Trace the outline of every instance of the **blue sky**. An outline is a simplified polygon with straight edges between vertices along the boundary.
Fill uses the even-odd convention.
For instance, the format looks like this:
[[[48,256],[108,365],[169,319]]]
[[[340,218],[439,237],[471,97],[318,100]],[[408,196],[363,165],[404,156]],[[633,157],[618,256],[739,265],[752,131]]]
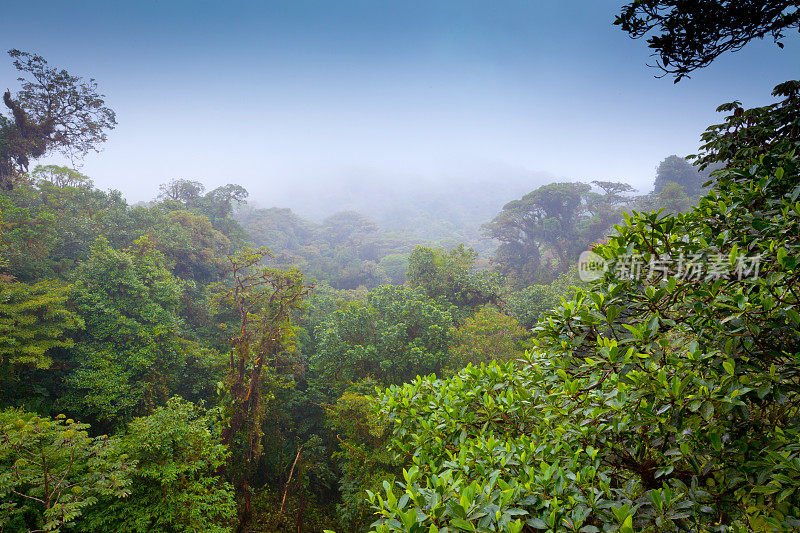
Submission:
[[[83,168],[101,188],[119,188],[132,202],[153,197],[159,184],[175,177],[198,179],[211,187],[233,181],[245,185],[259,203],[292,206],[292,198],[323,183],[329,187],[355,179],[416,182],[470,179],[530,179],[532,189],[543,174],[568,180],[618,179],[645,190],[651,187],[656,164],[667,155],[693,153],[703,128],[721,118],[713,111],[718,104],[738,98],[748,105],[767,104],[772,86],[799,75],[800,39],[792,35],[782,52],[769,41],[757,42],[675,85],[670,79],[655,79],[645,41],[631,40],[610,23],[623,0],[542,1],[295,1],[275,2],[81,2],[41,1],[34,8],[22,1],[5,6],[0,46],[34,51],[77,74],[96,78],[120,122],[101,154],[87,156]],[[13,89],[13,73],[7,61],[0,63],[1,79]]]

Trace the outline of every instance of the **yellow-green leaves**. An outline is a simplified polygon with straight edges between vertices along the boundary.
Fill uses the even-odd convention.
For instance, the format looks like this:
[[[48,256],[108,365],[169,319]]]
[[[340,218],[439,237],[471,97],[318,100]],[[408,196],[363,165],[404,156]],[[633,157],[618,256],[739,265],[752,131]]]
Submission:
[[[0,365],[27,365],[42,369],[50,367],[51,361],[51,349],[71,347],[74,342],[71,336],[71,332],[83,326],[83,320],[68,307],[67,302],[69,286],[48,281],[31,284],[0,279]]]

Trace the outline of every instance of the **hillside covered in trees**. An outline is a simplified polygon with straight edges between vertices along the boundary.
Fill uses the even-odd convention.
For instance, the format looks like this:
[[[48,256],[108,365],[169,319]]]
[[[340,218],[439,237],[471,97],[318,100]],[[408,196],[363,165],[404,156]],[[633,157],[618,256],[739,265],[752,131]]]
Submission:
[[[667,155],[653,172],[653,191],[640,192],[624,181],[564,179],[487,191],[481,184],[451,193],[383,193],[377,184],[355,201],[319,200],[272,207],[237,183],[208,188],[200,179],[172,179],[151,192],[151,200],[129,203],[119,190],[102,190],[75,165],[57,165],[46,159],[64,153],[75,162],[104,143],[117,121],[95,81],[52,66],[40,55],[12,49],[9,53],[18,88],[4,93],[0,125],[0,532],[337,532],[342,533],[795,531],[800,525],[800,81],[781,82],[762,106],[747,108],[737,101],[720,105],[721,122],[702,133],[696,155]],[[614,24],[634,38],[646,36],[664,75],[678,81],[758,36],[780,41],[800,24],[800,10],[791,2],[672,2],[649,0],[622,6]]]
[[[373,288],[382,284],[403,284],[409,255],[417,245],[451,249],[463,244],[475,251],[478,265],[505,273],[510,283],[517,278],[519,286],[536,281],[549,282],[575,262],[579,254],[591,243],[607,234],[613,224],[621,221],[623,209],[683,212],[697,202],[709,177],[708,172],[696,169],[684,158],[673,155],[666,158],[656,170],[653,192],[637,196],[633,187],[624,183],[596,181],[591,183],[565,182],[541,186],[517,199],[496,199],[477,190],[468,190],[455,198],[434,197],[427,203],[408,201],[411,205],[401,202],[385,209],[390,212],[374,219],[355,211],[334,212],[319,223],[301,217],[288,208],[260,208],[242,205],[233,216],[256,245],[269,247],[275,254],[275,264],[297,266],[311,277],[340,289]],[[176,180],[174,186],[186,181]]]

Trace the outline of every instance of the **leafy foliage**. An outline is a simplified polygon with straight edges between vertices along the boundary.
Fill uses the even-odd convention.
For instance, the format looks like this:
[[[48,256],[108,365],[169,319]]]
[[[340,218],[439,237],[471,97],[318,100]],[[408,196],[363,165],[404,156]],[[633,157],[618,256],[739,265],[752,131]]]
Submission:
[[[129,495],[126,499],[105,501],[89,512],[86,529],[90,531],[147,532],[228,532],[235,515],[234,493],[231,485],[216,475],[227,459],[227,450],[219,441],[219,436],[208,416],[196,406],[178,397],[173,397],[164,406],[157,408],[150,416],[132,419],[121,442],[121,450],[137,464],[133,472]]]
[[[383,384],[398,383],[411,379],[419,373],[439,372],[448,360],[449,331],[454,321],[449,306],[428,298],[419,290],[404,287],[382,286],[369,293],[365,301],[352,302],[334,313],[329,322],[324,325],[320,334],[319,352],[312,362],[322,378],[335,389],[344,389],[349,383],[370,377]]]
[[[557,275],[567,271],[581,253],[590,243],[600,240],[621,215],[621,206],[627,201],[618,193],[630,190],[625,184],[598,182],[604,191],[603,195],[591,191],[591,185],[583,183],[555,183],[542,186],[519,199],[506,204],[500,214],[484,226],[487,235],[501,242],[495,253],[494,261],[512,284],[519,287],[538,282],[549,282]]]
[[[211,221],[205,217],[182,209],[165,213],[163,218],[159,217],[150,234],[155,246],[170,261],[170,268],[175,275],[183,279],[190,279],[200,283],[208,283],[219,279],[224,269],[226,254],[231,251],[231,242],[225,235],[213,228]]]
[[[342,531],[454,531],[705,532],[782,531],[800,529],[800,393],[798,389],[800,205],[800,81],[776,86],[777,104],[746,110],[737,101],[719,107],[732,115],[706,131],[696,167],[673,155],[660,164],[653,194],[635,197],[629,184],[610,181],[547,184],[507,204],[479,237],[478,223],[492,215],[508,189],[465,180],[458,189],[392,197],[404,210],[390,210],[377,200],[384,186],[333,191],[321,201],[359,191],[346,210],[312,223],[285,209],[243,206],[248,191],[233,183],[210,191],[192,179],[176,179],[162,186],[158,200],[130,207],[117,191],[99,192],[88,177],[69,167],[46,165],[27,173],[29,161],[57,149],[76,156],[97,147],[115,120],[93,84],[51,68],[40,57],[12,50],[15,66],[27,76],[19,93],[3,95],[11,117],[0,115],[0,189],[0,229],[0,407],[21,406],[43,414],[63,409],[94,419],[93,429],[60,416],[54,420],[22,410],[0,411],[0,529],[16,531],[317,531],[336,526]],[[678,77],[751,39],[797,27],[797,7],[779,2],[645,2],[626,5],[617,22],[633,36],[664,30],[650,45],[668,55]],[[591,286],[577,282],[573,263],[591,245],[609,269]],[[275,247],[273,251],[243,248],[250,240]],[[328,283],[311,289],[301,271]],[[631,276],[631,260],[651,270]],[[499,242],[493,265],[482,256]]]
[[[298,267],[312,278],[326,282],[339,289],[355,289],[361,286],[372,288],[386,281],[388,276],[378,268],[378,261],[389,254],[407,252],[411,245],[405,241],[397,242],[391,237],[379,231],[374,222],[354,212],[342,212],[329,216],[320,225],[304,219],[286,208],[255,209],[241,209],[236,216],[256,244],[268,247],[276,253],[272,262],[277,265]]]
[[[90,178],[74,169],[65,166],[51,165],[37,165],[30,176],[37,182],[44,184],[43,181],[56,188],[75,187],[85,186],[91,183]]]
[[[59,151],[71,157],[80,157],[97,148],[107,138],[106,131],[116,126],[115,113],[106,106],[102,95],[98,93],[95,79],[86,80],[49,66],[46,60],[38,55],[13,49],[8,52],[14,67],[20,74],[21,89],[13,98],[9,90],[3,94],[3,102],[11,112],[12,120],[0,114],[0,189],[10,190],[20,173],[27,170],[31,158],[38,158],[53,150]]]
[[[119,451],[117,441],[104,436],[93,438],[87,434],[88,425],[77,423],[60,415],[54,419],[40,417],[32,413],[18,410],[0,411],[0,528],[18,531],[59,531],[75,524],[84,512],[102,497],[123,498],[129,494],[130,474],[135,462]]]
[[[216,305],[233,312],[233,333],[230,339],[231,345],[230,358],[225,378],[226,407],[229,424],[223,430],[222,436],[232,455],[227,467],[229,477],[232,481],[236,494],[238,513],[236,531],[244,531],[249,525],[253,516],[251,483],[263,451],[262,439],[263,433],[262,423],[266,403],[275,397],[270,385],[279,379],[279,374],[285,373],[291,360],[286,357],[293,354],[294,331],[291,320],[307,292],[302,275],[296,270],[283,270],[262,266],[262,261],[269,251],[264,250],[243,249],[229,258],[230,286],[218,285],[215,291]]]
[[[503,314],[495,306],[484,306],[460,325],[453,333],[453,339],[450,349],[451,356],[450,367],[458,370],[469,364],[478,365],[483,362],[487,363],[493,360],[510,360],[522,357],[529,334],[514,318]]]
[[[686,159],[675,155],[671,155],[663,160],[658,166],[654,186],[654,194],[661,194],[670,183],[676,184],[682,187],[685,193],[690,196],[699,196],[704,192],[703,185],[706,181],[709,181],[709,176],[695,168]]]
[[[463,312],[470,312],[485,304],[499,304],[499,283],[496,278],[485,272],[473,272],[477,254],[473,249],[459,245],[451,250],[435,249],[419,246],[411,253],[406,277],[409,287],[419,287],[427,297],[434,299],[443,298]]]
[[[576,267],[572,267],[569,271],[559,276],[549,284],[534,284],[517,291],[509,291],[503,296],[506,311],[509,315],[517,320],[522,327],[529,330],[535,325],[544,314],[560,304],[562,298],[569,297],[574,288],[583,284],[578,279]]]
[[[670,214],[685,213],[692,207],[697,204],[699,197],[692,198],[686,194],[684,187],[675,182],[668,182],[658,194],[654,193],[640,198],[636,203],[636,208],[642,211],[655,211],[662,210],[666,214]]]
[[[341,502],[338,507],[341,531],[354,532],[363,531],[373,521],[371,505],[363,498],[367,490],[379,491],[384,481],[394,482],[398,468],[398,462],[388,447],[389,435],[386,421],[377,416],[375,407],[377,398],[363,390],[375,382],[367,380],[351,390],[346,391],[335,403],[326,410],[326,417],[340,444],[340,449],[334,455],[340,462],[342,472],[339,484],[341,496]]]
[[[137,221],[130,220],[126,212],[127,206],[118,192],[105,193],[95,189],[90,181],[76,181],[75,185],[56,186],[49,176],[43,177],[35,184],[18,184],[12,191],[0,192],[0,211],[4,215],[0,227],[0,252],[8,262],[9,273],[24,281],[29,281],[41,278],[63,277],[76,267],[77,263],[88,258],[92,245],[96,239],[105,233],[110,234],[117,244],[126,246],[141,235],[137,228],[135,237],[128,237]],[[63,177],[51,177],[56,182],[69,180]]]
[[[406,281],[406,274],[408,267],[410,254],[400,253],[388,254],[379,260],[378,267],[387,276],[389,283],[397,285],[403,285]]]
[[[787,531],[800,527],[800,506],[797,417],[800,395],[795,374],[800,350],[797,253],[800,218],[797,137],[781,136],[765,152],[744,144],[716,174],[717,184],[689,214],[672,216],[632,213],[608,242],[593,249],[610,264],[605,277],[558,308],[536,327],[537,343],[528,363],[469,367],[447,382],[428,377],[387,391],[382,398],[384,416],[394,421],[395,447],[410,464],[398,499],[392,487],[370,497],[382,519],[374,531],[603,530]],[[709,128],[701,160],[715,162],[739,139],[777,126],[796,132],[797,84],[788,84],[782,102],[749,114],[762,118],[737,129],[737,112],[722,126]],[[669,266],[652,276],[633,276],[622,267],[633,253],[647,263],[692,256],[708,265],[718,259],[716,270],[688,276]],[[761,271],[742,267],[746,257],[761,256]]]
[[[164,266],[163,256],[155,250],[149,240],[143,239],[128,251],[117,251],[110,247],[108,241],[101,238],[93,245],[91,258],[77,272],[72,298],[86,326],[76,347],[77,368],[68,379],[73,392],[71,403],[104,420],[126,419],[166,399],[170,385],[167,380],[179,376],[187,348],[177,335],[180,323],[177,311],[181,285]]]
[[[649,46],[659,58],[656,65],[666,74],[674,75],[676,83],[693,71],[707,66],[721,54],[740,50],[754,39],[770,36],[781,49],[785,31],[800,27],[800,11],[793,0],[702,0],[690,2],[675,0],[637,0],[624,6],[613,23],[635,39],[651,34],[647,41]]]
[[[46,281],[33,284],[11,281],[7,281],[0,285],[0,367],[6,372],[10,372],[10,367],[16,365],[32,365],[38,368],[48,368],[52,362],[49,353],[56,348],[65,348],[73,346],[73,340],[67,333],[84,325],[82,319],[66,307],[67,295],[70,287]]]

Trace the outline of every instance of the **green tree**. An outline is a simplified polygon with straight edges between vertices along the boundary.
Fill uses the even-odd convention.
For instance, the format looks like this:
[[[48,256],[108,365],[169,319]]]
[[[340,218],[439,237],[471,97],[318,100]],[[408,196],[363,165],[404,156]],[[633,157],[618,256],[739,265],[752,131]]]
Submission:
[[[154,223],[148,234],[156,247],[170,263],[170,268],[175,275],[182,279],[190,279],[202,284],[218,280],[223,271],[227,254],[231,252],[232,245],[229,239],[214,228],[208,218],[183,209],[163,213],[159,211],[154,218]]]
[[[302,246],[310,242],[314,233],[314,224],[303,219],[288,209],[283,208],[255,209],[246,207],[236,216],[255,244],[271,248],[277,255],[285,250],[296,251]]]
[[[692,198],[686,194],[684,187],[674,182],[670,182],[656,195],[649,199],[650,210],[655,210],[664,209],[666,213],[674,214],[679,213],[684,213],[691,207],[697,203],[697,197]]]
[[[606,182],[597,182],[604,194],[592,193],[590,184],[580,183],[555,183],[543,186],[505,205],[500,213],[483,227],[488,236],[501,242],[493,259],[514,285],[522,286],[537,282],[549,282],[554,276],[567,271],[589,244],[602,238],[619,219],[624,197],[619,193],[631,190],[625,184]]]
[[[75,343],[68,333],[83,326],[83,320],[67,307],[66,303],[70,287],[49,281],[30,284],[8,280],[0,284],[0,366],[3,370],[4,375],[8,375],[13,367],[19,365],[29,365],[39,368],[48,368],[52,362],[50,351],[56,348],[69,348]]]
[[[344,245],[357,246],[359,242],[366,235],[376,232],[378,228],[376,224],[362,215],[353,211],[343,211],[332,215],[328,217],[323,221],[321,230],[326,241],[334,245]]]
[[[473,315],[465,320],[452,334],[453,339],[450,349],[451,359],[448,366],[452,369],[458,370],[469,364],[478,365],[495,360],[512,360],[522,357],[530,334],[521,328],[517,320],[500,312],[496,307],[488,305],[481,308]]]
[[[343,391],[350,383],[370,377],[382,384],[401,383],[417,375],[440,371],[448,360],[449,331],[453,323],[450,306],[425,297],[421,290],[404,287],[382,286],[369,293],[366,300],[352,302],[336,312],[323,326],[320,334],[319,351],[312,360],[312,365],[328,386],[335,391]]]
[[[406,274],[409,262],[409,254],[405,253],[388,254],[379,260],[378,267],[386,276],[388,278],[389,282],[395,285],[403,285],[406,281]]]
[[[82,156],[92,150],[98,150],[98,146],[107,139],[106,132],[116,126],[115,113],[105,105],[104,97],[97,92],[97,85],[94,79],[86,80],[49,66],[46,60],[40,56],[17,50],[9,50],[13,66],[21,75],[22,88],[14,97],[8,89],[3,96],[3,102],[11,113],[11,118],[0,113],[0,189],[10,190],[22,172],[26,172],[30,161],[55,150],[74,158]]]
[[[602,197],[604,202],[610,206],[624,206],[629,204],[631,200],[630,194],[636,191],[631,185],[620,182],[616,182],[595,180],[591,183],[603,191]]]
[[[312,279],[327,283],[338,289],[372,288],[402,277],[403,271],[399,266],[417,240],[405,233],[389,232],[379,229],[374,222],[355,212],[342,212],[332,215],[319,224],[303,219],[287,209],[255,209],[245,205],[235,213],[236,218],[256,244],[269,247],[275,253],[270,263],[277,266],[296,266]]]
[[[340,532],[355,533],[366,530],[373,520],[373,514],[369,502],[363,497],[369,489],[374,492],[380,491],[384,480],[393,483],[399,473],[399,464],[389,446],[389,424],[378,416],[376,412],[377,400],[374,395],[375,381],[365,380],[346,392],[333,404],[326,409],[326,422],[335,433],[340,447],[333,457],[338,460],[341,471],[339,482],[341,501],[337,506]]]
[[[697,168],[693,167],[689,161],[676,155],[671,155],[663,160],[658,166],[654,186],[654,194],[660,194],[671,182],[683,187],[686,194],[690,196],[697,196],[702,195],[704,191],[703,184],[709,180],[709,176],[699,171]]]
[[[74,346],[75,333],[83,326],[83,320],[76,314],[67,301],[70,287],[58,282],[46,281],[30,284],[3,278],[0,273],[0,405],[22,407],[43,412],[49,411],[63,391],[64,362],[69,359],[69,349]]]
[[[250,193],[244,187],[234,184],[229,184],[217,188],[206,194],[204,198],[210,212],[208,217],[213,220],[226,218],[230,216],[235,208],[245,202]]]
[[[582,285],[577,275],[577,267],[573,266],[569,271],[559,276],[549,284],[534,284],[517,291],[512,290],[507,292],[503,297],[505,305],[504,310],[519,322],[520,326],[528,330],[532,329],[542,316],[551,309],[558,306],[562,298],[569,298],[575,287]]]
[[[174,179],[167,183],[159,186],[159,199],[168,200],[175,202],[179,202],[185,206],[189,206],[203,195],[205,188],[203,184],[197,181],[182,179]]]
[[[228,423],[222,432],[223,442],[230,448],[231,456],[226,469],[235,489],[238,511],[236,531],[241,532],[246,530],[253,518],[252,491],[251,485],[263,452],[264,420],[266,404],[274,399],[275,389],[282,386],[279,375],[285,373],[295,356],[293,317],[298,310],[307,291],[302,275],[296,269],[284,270],[262,266],[262,262],[270,253],[265,249],[255,250],[247,248],[229,257],[229,285],[217,285],[215,301],[222,313],[228,315],[232,328],[230,357],[224,382]]]
[[[115,251],[103,237],[93,245],[91,258],[77,270],[71,298],[87,327],[79,337],[75,350],[76,369],[68,376],[70,404],[106,422],[118,422],[147,410],[164,401],[175,384],[190,346],[179,337],[180,320],[177,314],[181,285],[165,267],[163,256],[155,250],[149,240],[143,238],[127,251]]]
[[[38,182],[46,182],[52,186],[60,188],[69,187],[78,187],[90,183],[89,177],[81,173],[76,170],[65,166],[49,165],[37,165],[31,174],[31,177]]]
[[[24,282],[40,278],[67,277],[67,273],[75,268],[77,263],[88,258],[92,244],[100,236],[106,233],[117,245],[128,246],[142,234],[143,229],[152,223],[148,220],[133,220],[126,204],[119,192],[113,191],[107,193],[95,189],[91,181],[85,180],[73,170],[60,167],[56,169],[38,166],[34,173],[40,177],[36,183],[19,183],[10,191],[0,191],[0,210],[3,216],[0,225],[0,253],[7,259],[9,272]]]
[[[421,289],[429,299],[443,298],[466,314],[485,304],[499,304],[499,282],[485,272],[474,272],[474,265],[478,255],[473,249],[460,245],[451,250],[437,249],[421,246],[417,246],[409,257],[406,278],[409,287]]]
[[[151,415],[133,419],[121,441],[121,448],[136,464],[129,489],[130,495],[124,500],[104,501],[89,512],[82,530],[97,531],[183,533],[207,532],[222,533],[229,532],[235,516],[235,501],[232,487],[217,475],[228,456],[226,448],[219,441],[219,436],[207,414],[195,405],[178,397],[173,397],[163,406],[156,409]]]
[[[800,351],[800,262],[800,156],[800,81],[778,85],[779,103],[746,111],[732,104],[733,115],[705,132],[701,164],[723,163],[713,188],[690,213],[667,216],[642,212],[627,216],[617,235],[593,249],[610,265],[603,277],[550,313],[536,328],[536,345],[525,365],[496,364],[480,369],[470,367],[446,382],[428,377],[383,393],[383,415],[394,422],[394,447],[410,462],[402,483],[370,498],[382,519],[374,531],[424,531],[445,526],[462,530],[641,531],[791,531],[800,527],[800,434],[797,368]],[[633,256],[655,269],[637,276],[627,267]],[[687,276],[686,258],[695,266]]]
[[[130,473],[136,463],[118,450],[118,442],[105,436],[93,438],[88,435],[88,425],[77,423],[60,415],[54,419],[40,417],[32,413],[13,409],[0,412],[0,527],[12,531],[50,531],[57,532],[75,525],[85,512],[101,498],[125,498],[129,493]]]

